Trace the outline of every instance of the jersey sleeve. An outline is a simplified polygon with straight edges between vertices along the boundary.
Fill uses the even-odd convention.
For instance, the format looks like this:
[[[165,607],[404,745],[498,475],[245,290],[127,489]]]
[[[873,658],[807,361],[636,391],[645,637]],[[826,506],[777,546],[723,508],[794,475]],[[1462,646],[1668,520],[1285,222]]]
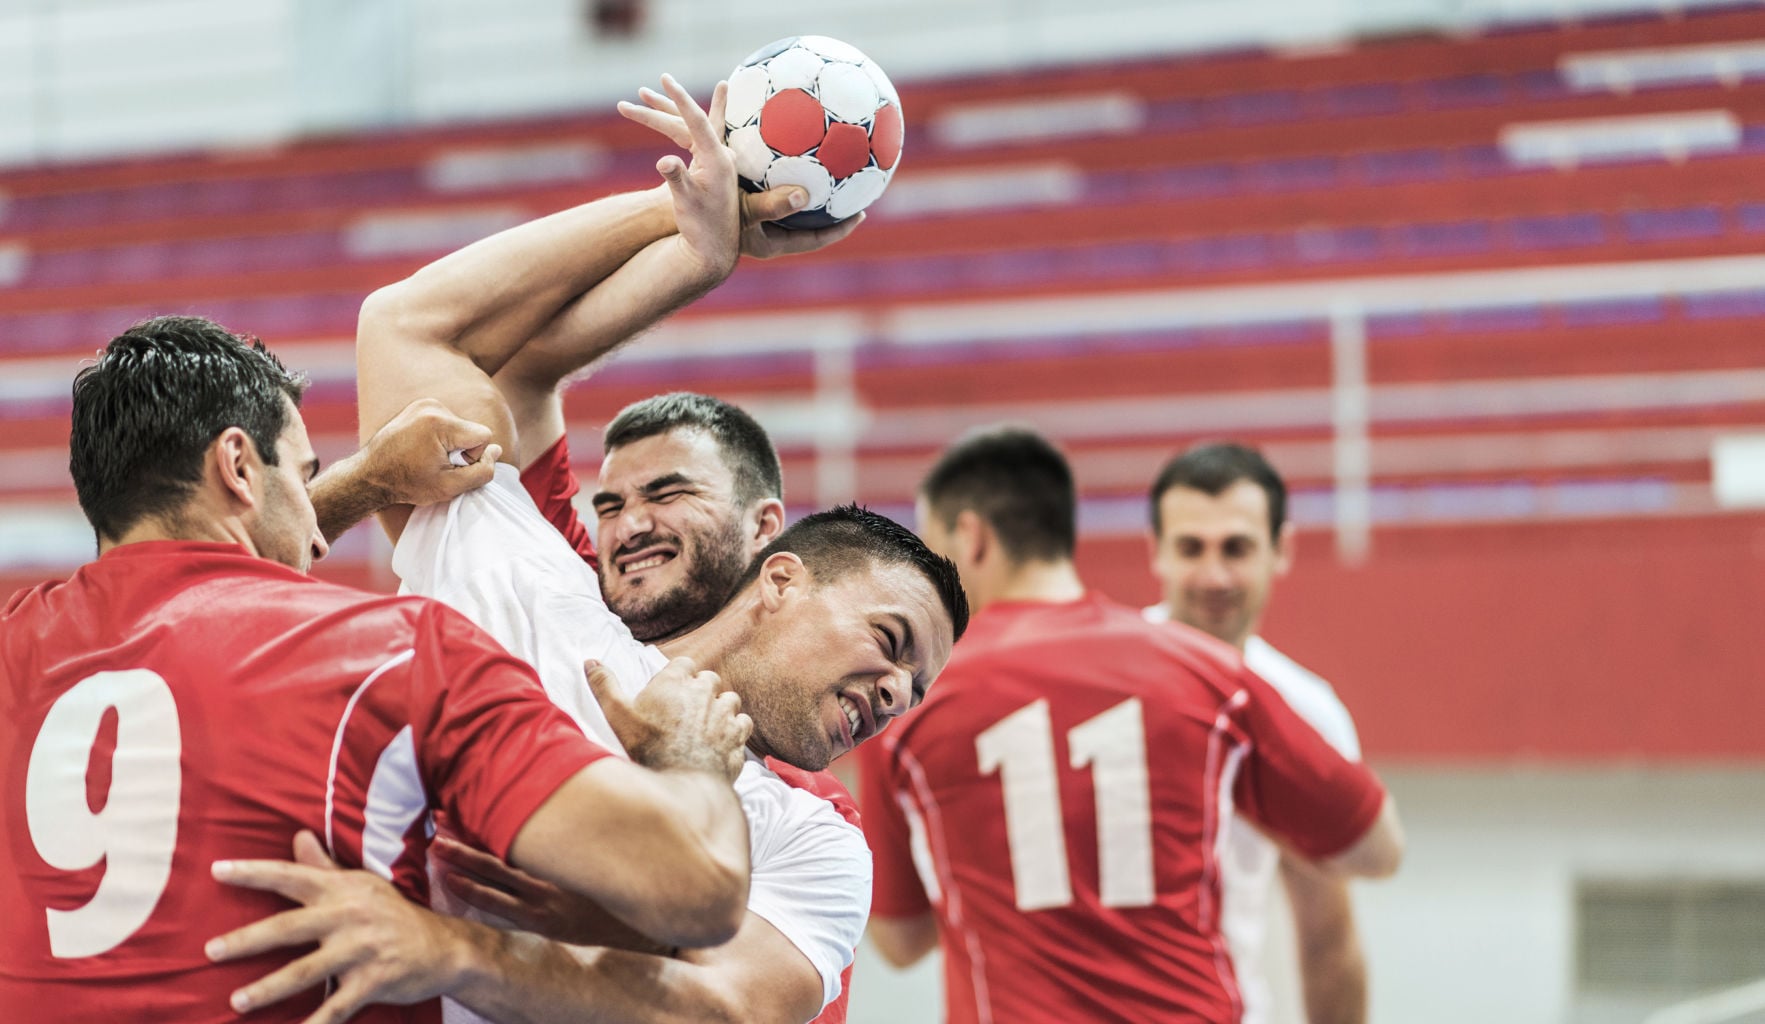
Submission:
[[[572,775],[610,752],[587,739],[573,721],[549,701],[531,668],[505,652],[488,635],[451,610],[430,601],[420,616],[412,665],[415,705],[427,708],[429,717],[421,731],[419,757],[427,787],[464,840],[506,859],[515,836],[535,810]]]
[[[1254,672],[1277,689],[1290,707],[1318,731],[1343,755],[1352,760],[1360,760],[1362,756],[1358,735],[1351,715],[1328,682],[1297,663],[1259,636],[1251,636],[1245,647],[1244,662]]]
[[[1281,699],[1274,687],[1246,668],[1240,676],[1248,697],[1237,716],[1252,745],[1235,783],[1233,797],[1237,809],[1308,858],[1323,859],[1344,851],[1367,832],[1378,816],[1386,792],[1377,777],[1361,763],[1347,759]]]
[[[865,839],[870,848],[873,867],[871,914],[882,917],[912,917],[931,912],[931,902],[915,867],[912,832],[894,780],[894,745],[880,739],[859,747],[857,753],[859,772],[859,805],[863,818]]]
[[[821,980],[824,1006],[840,994],[842,973],[853,960],[855,948],[861,939],[870,903],[871,857],[861,833],[824,800],[771,777],[756,763],[748,764],[736,786],[749,819],[752,865],[748,909],[775,927],[813,964]]]
[[[521,482],[547,520],[589,566],[598,570],[598,559],[591,532],[581,520],[573,500],[580,491],[580,483],[571,467],[567,435],[565,435],[521,471]]]

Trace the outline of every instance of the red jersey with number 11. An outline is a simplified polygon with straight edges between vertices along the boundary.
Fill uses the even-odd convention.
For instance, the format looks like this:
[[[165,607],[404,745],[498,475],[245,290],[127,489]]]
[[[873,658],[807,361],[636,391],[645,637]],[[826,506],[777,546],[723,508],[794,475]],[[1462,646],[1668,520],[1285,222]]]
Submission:
[[[293,952],[215,966],[202,953],[206,940],[289,907],[281,897],[215,883],[210,864],[219,859],[288,859],[297,830],[315,830],[342,865],[368,867],[422,901],[429,813],[443,809],[471,843],[503,856],[529,815],[567,778],[605,753],[548,700],[533,673],[460,615],[430,600],[375,596],[319,582],[230,545],[149,541],[113,549],[66,581],[19,592],[0,614],[0,966],[0,1016],[112,1024],[118,1020],[234,1021],[228,994],[294,957]],[[437,1003],[374,1008],[355,1019],[376,1022],[439,1020]],[[319,1004],[317,989],[252,1015],[254,1021],[300,1021]]]
[[[1240,1012],[1219,924],[1218,834],[1237,810],[1308,857],[1338,854],[1367,832],[1379,813],[1384,789],[1364,767],[1344,759],[1244,666],[1237,651],[1194,630],[1144,621],[1139,612],[1090,594],[1072,603],[999,603],[980,612],[923,705],[861,750],[861,804],[875,869],[873,915],[900,918],[935,913],[944,955],[946,1019],[953,1024],[1095,1021],[1232,1022]]]

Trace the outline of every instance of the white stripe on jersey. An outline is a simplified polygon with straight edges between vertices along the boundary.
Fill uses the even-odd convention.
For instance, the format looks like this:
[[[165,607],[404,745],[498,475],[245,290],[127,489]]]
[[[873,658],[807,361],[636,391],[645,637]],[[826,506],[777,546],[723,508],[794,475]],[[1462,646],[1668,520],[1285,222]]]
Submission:
[[[976,1001],[976,1019],[982,1024],[992,1024],[993,1019],[985,972],[985,955],[977,935],[967,927],[963,918],[960,892],[952,871],[944,880],[945,912],[952,926],[964,936],[964,944],[970,960],[972,986]],[[904,746],[898,746],[894,752],[908,773],[910,783],[924,811],[930,838],[942,851],[942,856],[934,856],[934,862],[941,870],[948,871],[951,864],[941,813],[933,794],[922,765]]]
[[[386,672],[414,659],[415,654],[414,647],[394,656],[371,672],[352,695],[341,716],[335,733],[326,780],[325,813],[325,845],[329,856],[336,857],[333,826],[336,775],[345,733],[354,710],[367,689]]]
[[[362,842],[362,866],[386,878],[391,878],[393,865],[404,852],[404,837],[418,817],[426,811],[428,800],[418,768],[413,727],[407,723],[380,754],[366,793]]]

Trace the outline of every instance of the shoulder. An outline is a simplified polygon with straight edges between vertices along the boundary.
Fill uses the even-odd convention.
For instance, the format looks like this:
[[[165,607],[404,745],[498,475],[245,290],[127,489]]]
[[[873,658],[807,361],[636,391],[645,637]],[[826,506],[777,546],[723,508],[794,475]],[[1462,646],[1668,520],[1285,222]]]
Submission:
[[[1358,759],[1360,753],[1358,735],[1351,714],[1329,683],[1320,676],[1303,667],[1259,636],[1252,636],[1245,646],[1245,663],[1250,670],[1273,687],[1295,712],[1347,756]]]
[[[749,820],[751,840],[757,869],[762,861],[792,861],[808,863],[829,857],[861,864],[868,875],[869,853],[861,831],[826,797],[786,781],[760,761],[748,761],[734,786]],[[831,861],[822,867],[835,867]]]

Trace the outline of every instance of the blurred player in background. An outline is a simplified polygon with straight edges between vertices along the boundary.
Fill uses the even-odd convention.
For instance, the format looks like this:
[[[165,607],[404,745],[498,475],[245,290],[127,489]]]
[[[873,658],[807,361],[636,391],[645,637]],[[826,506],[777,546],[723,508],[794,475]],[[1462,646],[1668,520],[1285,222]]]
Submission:
[[[148,320],[115,339],[75,381],[70,463],[82,508],[99,536],[100,556],[69,579],[18,593],[0,616],[0,749],[10,885],[0,949],[0,1007],[72,1021],[232,1019],[229,995],[262,966],[211,968],[202,952],[207,936],[285,905],[270,895],[227,888],[219,860],[284,855],[291,839],[352,865],[364,865],[420,900],[428,812],[441,811],[466,835],[538,874],[604,901],[618,915],[688,943],[719,943],[735,930],[747,889],[746,829],[728,781],[748,724],[710,678],[675,673],[649,710],[671,699],[681,738],[650,773],[589,742],[546,698],[532,672],[458,614],[433,601],[364,594],[304,575],[327,550],[307,488],[319,469],[296,404],[305,384],[260,346],[198,317]],[[299,1019],[317,1005],[316,976],[291,988],[304,995],[262,1019]],[[432,1003],[370,1019],[435,1020]]]
[[[1348,759],[1360,760],[1360,748],[1353,720],[1328,683],[1292,661],[1255,634],[1276,578],[1288,572],[1294,553],[1294,529],[1286,517],[1287,492],[1282,478],[1258,451],[1238,444],[1209,444],[1175,457],[1164,466],[1151,489],[1152,569],[1162,583],[1164,600],[1145,610],[1149,621],[1179,621],[1217,637],[1242,651],[1246,665],[1276,688],[1288,704]],[[1244,1000],[1246,1024],[1275,1024],[1269,958],[1297,956],[1308,1024],[1363,1024],[1366,1017],[1366,970],[1346,880],[1317,871],[1251,827],[1233,827],[1222,859],[1223,923]],[[1269,913],[1278,870],[1291,904],[1297,950],[1268,948]]]
[[[508,959],[508,941],[478,932],[473,949],[456,956],[399,960],[428,986],[453,984],[445,969],[475,955],[506,983],[497,999],[473,1007],[492,1019],[529,1013],[602,1014],[621,1020],[704,1018],[735,1013],[752,1020],[806,1021],[838,994],[868,907],[869,865],[862,837],[826,800],[785,785],[761,755],[815,772],[918,701],[966,623],[956,571],[906,530],[879,516],[849,507],[811,516],[782,532],[775,456],[759,427],[730,407],[674,395],[624,415],[595,500],[606,542],[602,568],[645,633],[719,671],[761,718],[738,786],[750,819],[755,864],[749,915],[733,942],[676,960],[639,950],[581,950],[577,985],[550,989],[531,979],[531,959]],[[669,184],[659,192],[609,198],[502,233],[437,262],[365,303],[358,345],[363,430],[415,395],[433,396],[487,424],[506,452],[555,451],[564,431],[559,380],[722,280],[744,247],[769,254],[817,247],[843,236],[852,226],[775,238],[763,230],[744,230],[732,163],[704,112],[670,79],[671,100],[661,121],[673,137],[690,129],[691,167],[670,156],[660,166]],[[596,737],[614,731],[616,712],[589,698],[567,668],[587,657],[653,668],[663,656],[638,642],[604,604],[595,574],[544,516],[509,465],[483,490],[391,523],[398,541],[393,563],[408,586],[461,607],[536,663],[554,699]],[[771,465],[771,482],[743,480],[744,466],[728,464],[716,431],[688,422],[692,409],[737,426]],[[787,194],[747,198],[746,208],[783,215]],[[530,922],[571,916],[504,904],[497,908]],[[734,543],[742,571],[732,577],[716,565],[733,561],[718,545]],[[536,482],[542,496],[568,490],[569,481]],[[433,918],[428,933],[454,935]],[[592,942],[576,928],[560,938]],[[773,533],[756,559],[745,554]]]
[[[1066,460],[1046,440],[1024,429],[1003,428],[960,440],[942,455],[921,486],[918,514],[928,545],[954,559],[977,612],[973,629],[923,708],[862,755],[861,803],[877,872],[870,934],[887,960],[905,967],[942,942],[947,1021],[1238,1021],[1241,1010],[1219,923],[1217,832],[1235,808],[1328,871],[1382,876],[1396,869],[1403,845],[1394,807],[1374,775],[1330,749],[1229,647],[1193,630],[1148,623],[1139,613],[1086,590],[1073,565],[1076,490]]]

